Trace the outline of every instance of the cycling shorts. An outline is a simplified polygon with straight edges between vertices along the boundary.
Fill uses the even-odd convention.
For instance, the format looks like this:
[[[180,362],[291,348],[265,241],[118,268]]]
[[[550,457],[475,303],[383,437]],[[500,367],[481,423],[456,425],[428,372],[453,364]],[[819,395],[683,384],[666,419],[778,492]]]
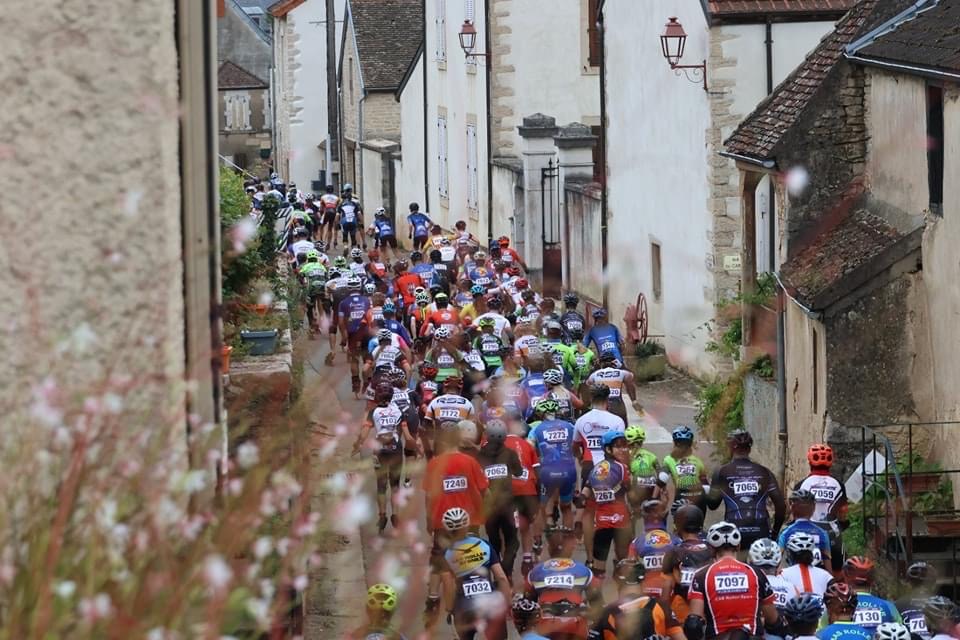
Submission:
[[[403,458],[402,453],[399,449],[394,451],[381,452],[376,456],[375,463],[377,491],[382,494],[386,492],[388,485],[395,489],[399,487]]]
[[[363,352],[369,339],[369,334],[365,326],[354,332],[348,334],[348,350],[351,355],[357,355]]]
[[[341,227],[344,234],[354,234],[357,230],[357,223],[341,223]]]
[[[397,249],[398,245],[396,237],[393,234],[388,236],[383,236],[379,238],[380,248],[388,246],[393,249]]]
[[[555,491],[559,493],[559,499],[562,504],[568,504],[572,502],[577,477],[576,466],[542,467],[539,478],[540,484],[540,492],[541,502],[545,502]]]
[[[530,522],[534,520],[539,510],[539,502],[537,496],[531,495],[515,495],[513,498],[514,506],[519,516]]]
[[[596,530],[594,534],[593,556],[594,560],[605,564],[608,556],[611,544],[615,542],[615,550],[617,550],[617,558],[621,560],[620,553],[629,548],[632,536],[632,528],[628,526],[617,528],[605,528]]]

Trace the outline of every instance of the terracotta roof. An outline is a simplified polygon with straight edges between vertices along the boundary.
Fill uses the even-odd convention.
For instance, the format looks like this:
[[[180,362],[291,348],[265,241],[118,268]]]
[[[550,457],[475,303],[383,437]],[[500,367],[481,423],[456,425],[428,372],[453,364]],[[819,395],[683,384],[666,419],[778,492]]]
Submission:
[[[356,39],[363,83],[367,90],[396,90],[400,85],[423,39],[423,0],[349,0],[349,9]]]
[[[899,24],[890,25],[890,29],[880,28],[873,38],[869,33],[862,42],[855,43],[848,52],[859,57],[925,68],[930,70],[960,73],[960,0],[930,0],[929,5],[898,18]]]
[[[264,81],[230,61],[226,61],[218,68],[218,89],[235,89],[266,88],[270,85]]]
[[[276,0],[278,1],[269,5],[268,10],[271,15],[278,18],[286,16],[291,11],[305,2],[305,0]]]
[[[709,15],[716,17],[728,17],[761,14],[788,16],[799,14],[811,14],[842,13],[848,10],[855,4],[857,0],[706,0],[706,9]]]
[[[775,148],[787,132],[798,120],[834,67],[842,58],[845,47],[857,38],[901,12],[916,0],[861,0],[839,21],[833,31],[825,36],[818,45],[794,71],[748,116],[743,120],[734,132],[724,143],[727,152],[760,161],[772,159],[775,155]]]

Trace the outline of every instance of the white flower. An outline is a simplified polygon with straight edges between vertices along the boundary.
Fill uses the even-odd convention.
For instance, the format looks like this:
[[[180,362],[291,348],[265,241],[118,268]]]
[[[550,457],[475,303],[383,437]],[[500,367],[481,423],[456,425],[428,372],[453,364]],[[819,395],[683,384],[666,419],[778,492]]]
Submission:
[[[259,459],[259,451],[257,446],[252,442],[245,442],[237,448],[237,462],[242,469],[248,469],[256,464]]]
[[[363,494],[359,494],[350,497],[343,501],[338,507],[335,512],[334,527],[337,532],[343,534],[350,534],[357,530],[358,527],[368,521],[373,516],[373,506],[370,498]]]
[[[180,484],[183,491],[192,494],[202,491],[206,485],[206,472],[203,470],[191,470],[183,475]]]
[[[251,598],[246,601],[246,609],[256,620],[259,625],[264,628],[270,623],[269,608],[269,602],[265,599]]]
[[[99,524],[105,528],[111,527],[116,523],[117,511],[118,507],[116,501],[111,499],[103,501],[97,512],[97,517]]]
[[[233,572],[229,566],[220,555],[210,555],[205,559],[203,571],[204,579],[211,588],[218,591],[226,588],[229,584],[233,576]]]
[[[83,322],[75,328],[70,337],[70,343],[73,349],[78,353],[86,353],[97,341],[97,335],[87,323]]]
[[[262,559],[269,554],[273,547],[271,539],[265,536],[257,539],[254,544],[253,549],[254,554],[257,559]]]
[[[114,414],[118,414],[122,411],[124,404],[122,397],[114,393],[106,393],[103,397],[103,406],[108,413]]]
[[[296,577],[293,582],[293,586],[298,592],[302,592],[308,587],[309,581],[307,576],[301,574]]]
[[[65,599],[72,597],[76,591],[76,584],[72,581],[61,581],[56,583],[53,590],[58,597]]]

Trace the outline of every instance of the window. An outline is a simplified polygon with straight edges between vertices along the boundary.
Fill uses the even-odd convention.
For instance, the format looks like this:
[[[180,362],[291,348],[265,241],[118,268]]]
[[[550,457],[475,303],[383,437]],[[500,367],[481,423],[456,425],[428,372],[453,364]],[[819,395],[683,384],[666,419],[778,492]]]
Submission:
[[[596,67],[600,65],[601,51],[601,45],[600,34],[597,25],[598,16],[599,0],[587,0],[588,6],[587,28],[589,49],[588,58],[590,66]]]
[[[928,163],[929,207],[932,214],[943,215],[944,147],[944,124],[943,101],[943,88],[934,86],[927,86],[927,134],[928,140],[927,149]]]
[[[436,32],[436,46],[435,57],[438,62],[446,62],[446,0],[436,0],[436,14],[435,18]]]
[[[248,92],[244,91],[229,91],[225,93],[225,131],[242,131],[251,129],[251,123],[250,96]]]
[[[477,132],[477,124],[468,124],[466,129],[467,139],[467,167],[468,189],[467,204],[468,208],[476,210],[479,209],[478,157]]]
[[[445,115],[439,115],[438,120],[438,183],[439,195],[443,198],[449,198],[448,187],[448,182],[447,147],[448,143],[447,138],[447,120]]]
[[[264,126],[263,127],[264,130],[271,130],[273,122],[273,115],[271,95],[269,90],[264,90],[262,93],[263,110],[262,110]]]
[[[651,242],[652,274],[652,285],[654,301],[660,301],[662,296],[662,279],[661,256],[661,245],[655,242]]]

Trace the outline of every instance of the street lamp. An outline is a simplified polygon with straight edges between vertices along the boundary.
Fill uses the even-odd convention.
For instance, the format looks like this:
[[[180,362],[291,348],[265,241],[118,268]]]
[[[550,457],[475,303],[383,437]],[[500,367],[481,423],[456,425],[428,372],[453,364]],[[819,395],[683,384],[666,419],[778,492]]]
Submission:
[[[490,53],[475,53],[474,51],[476,44],[477,32],[474,26],[470,20],[464,20],[459,34],[460,46],[467,58],[474,57],[488,57]]]
[[[679,63],[684,54],[687,37],[682,25],[676,17],[670,17],[665,27],[664,33],[660,36],[662,53],[672,70],[676,70],[677,76],[682,71],[690,82],[700,82],[695,78],[699,74],[702,79],[704,91],[708,91],[706,75],[706,60],[700,65],[683,65]],[[687,73],[687,69],[693,74],[693,79]]]

